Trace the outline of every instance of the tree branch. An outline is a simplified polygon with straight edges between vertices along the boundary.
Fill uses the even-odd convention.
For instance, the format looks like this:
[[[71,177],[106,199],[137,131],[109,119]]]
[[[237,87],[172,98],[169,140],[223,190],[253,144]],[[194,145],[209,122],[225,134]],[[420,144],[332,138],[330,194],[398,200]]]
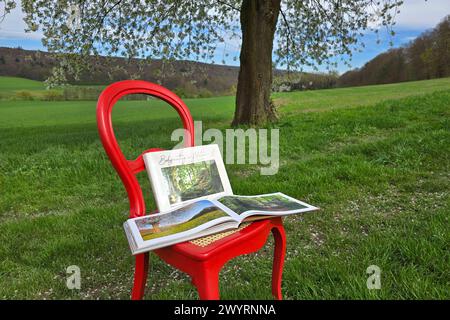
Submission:
[[[293,37],[290,25],[284,12],[280,6],[280,10],[279,10],[285,25],[286,25],[287,33],[286,37],[287,41],[287,46],[286,44],[287,52],[287,56],[288,58],[289,56],[289,40],[291,41],[295,51],[297,49],[296,45],[295,40]],[[288,62],[288,70],[289,68],[289,64],[290,63]],[[289,58],[288,59],[288,60],[289,61]]]
[[[225,1],[220,0],[216,0],[217,3],[227,6],[236,11],[240,12],[240,9],[235,7],[235,6],[232,5]]]

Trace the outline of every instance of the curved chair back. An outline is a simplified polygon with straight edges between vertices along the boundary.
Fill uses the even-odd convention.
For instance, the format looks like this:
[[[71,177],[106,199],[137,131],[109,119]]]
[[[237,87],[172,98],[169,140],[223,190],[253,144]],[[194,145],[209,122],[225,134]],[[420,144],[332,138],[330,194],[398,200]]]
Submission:
[[[119,99],[128,94],[146,94],[161,99],[173,107],[178,113],[182,121],[185,131],[185,147],[194,146],[194,127],[193,120],[188,108],[180,98],[172,92],[165,88],[159,85],[139,80],[127,80],[114,83],[110,85],[103,91],[99,97],[97,105],[97,125],[101,141],[106,152],[115,169],[119,175],[126,189],[128,195],[130,207],[130,218],[145,215],[146,211],[142,190],[136,176],[140,172],[146,169],[142,156],[144,153],[162,150],[158,148],[154,148],[146,150],[135,160],[127,160],[119,146],[112,127],[112,108]]]

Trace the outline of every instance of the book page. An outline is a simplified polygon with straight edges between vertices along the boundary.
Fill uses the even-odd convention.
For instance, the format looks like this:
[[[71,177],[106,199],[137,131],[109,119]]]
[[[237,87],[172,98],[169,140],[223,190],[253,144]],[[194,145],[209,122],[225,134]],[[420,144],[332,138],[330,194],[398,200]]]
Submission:
[[[124,225],[132,252],[135,254],[168,246],[177,243],[238,227],[244,221],[250,221],[279,216],[316,210],[318,208],[280,193],[252,196],[224,196],[211,200],[201,200],[171,211],[127,220]]]
[[[157,205],[161,212],[167,211],[203,199],[212,199],[217,196],[228,195],[233,194],[218,146],[216,145],[201,146],[165,151],[145,153],[143,157],[150,180]]]
[[[212,201],[206,200],[200,200],[175,210],[167,212],[127,220],[127,227],[132,233],[135,245],[138,249],[147,248],[153,248],[167,246],[167,243],[178,242],[195,237],[203,231],[226,222],[236,222],[228,213],[217,206]]]
[[[288,196],[282,193],[271,193],[273,194],[268,194],[252,196],[228,195],[217,198],[214,202],[221,204],[221,208],[225,207],[229,210],[223,210],[226,211],[231,210],[233,213],[233,217],[238,216],[240,221],[242,221],[248,217],[264,215],[269,216],[279,216],[316,210],[318,210],[318,208]],[[255,219],[261,219],[259,217]]]

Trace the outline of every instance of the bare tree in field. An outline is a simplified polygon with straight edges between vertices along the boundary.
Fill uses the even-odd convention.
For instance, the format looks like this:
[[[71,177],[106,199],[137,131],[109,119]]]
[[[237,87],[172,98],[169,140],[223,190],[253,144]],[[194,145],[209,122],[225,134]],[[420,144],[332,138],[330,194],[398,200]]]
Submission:
[[[43,42],[50,52],[68,53],[61,68],[57,69],[56,75],[63,80],[66,73],[78,73],[86,55],[102,55],[144,58],[213,60],[218,45],[234,37],[241,37],[240,65],[233,125],[247,124],[258,125],[275,120],[276,113],[270,99],[273,67],[297,69],[305,66],[334,65],[333,57],[339,55],[351,56],[352,52],[361,47],[360,39],[365,30],[382,26],[389,28],[394,22],[395,15],[402,1],[398,0],[200,0],[196,1],[180,0],[72,0],[22,0],[22,8],[26,15],[25,20],[30,31],[42,30],[44,35]],[[3,0],[6,13],[14,6],[14,1]]]

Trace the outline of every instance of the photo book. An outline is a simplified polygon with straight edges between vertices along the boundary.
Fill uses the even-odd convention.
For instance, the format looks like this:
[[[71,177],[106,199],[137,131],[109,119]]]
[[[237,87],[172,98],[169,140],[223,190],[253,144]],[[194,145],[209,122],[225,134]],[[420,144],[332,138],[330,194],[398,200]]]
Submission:
[[[220,151],[216,144],[157,152],[150,152],[143,155],[145,165],[151,184],[155,200],[160,213],[129,219],[124,223],[124,227],[132,253],[137,254],[236,228],[243,222],[318,210],[318,208],[288,196],[280,192],[261,195],[243,196],[233,194]]]

